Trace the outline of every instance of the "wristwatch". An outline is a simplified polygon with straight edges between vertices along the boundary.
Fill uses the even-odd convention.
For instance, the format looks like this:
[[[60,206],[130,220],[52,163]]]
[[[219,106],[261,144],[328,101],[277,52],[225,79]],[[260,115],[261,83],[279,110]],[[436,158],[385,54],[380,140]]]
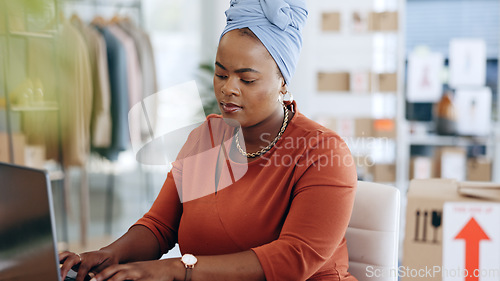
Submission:
[[[184,281],[190,281],[191,279],[191,272],[197,262],[197,258],[194,255],[190,254],[184,254],[181,259],[181,261],[184,265],[186,269],[186,272]]]

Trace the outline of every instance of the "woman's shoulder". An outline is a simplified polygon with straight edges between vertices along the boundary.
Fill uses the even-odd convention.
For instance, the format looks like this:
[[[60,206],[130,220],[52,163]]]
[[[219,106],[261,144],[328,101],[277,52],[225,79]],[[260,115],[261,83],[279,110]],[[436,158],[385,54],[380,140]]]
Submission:
[[[336,132],[298,113],[293,118],[297,117],[293,123],[293,133],[296,143],[299,143],[306,148],[299,151],[300,155],[296,163],[295,178],[301,181],[308,186],[316,185],[318,186],[322,185],[343,186],[351,187],[355,186],[357,179],[356,169],[353,157],[347,144]]]

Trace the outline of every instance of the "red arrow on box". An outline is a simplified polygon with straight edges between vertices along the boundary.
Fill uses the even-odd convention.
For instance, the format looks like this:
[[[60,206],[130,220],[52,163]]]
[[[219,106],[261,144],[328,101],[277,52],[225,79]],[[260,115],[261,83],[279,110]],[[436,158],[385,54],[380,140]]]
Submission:
[[[482,240],[491,240],[473,217],[468,221],[468,222],[456,236],[454,239],[456,240],[461,239],[465,240],[466,249],[465,250],[465,268],[468,274],[465,278],[465,281],[478,281],[480,276],[473,276],[478,275],[476,270],[479,270],[479,242]]]

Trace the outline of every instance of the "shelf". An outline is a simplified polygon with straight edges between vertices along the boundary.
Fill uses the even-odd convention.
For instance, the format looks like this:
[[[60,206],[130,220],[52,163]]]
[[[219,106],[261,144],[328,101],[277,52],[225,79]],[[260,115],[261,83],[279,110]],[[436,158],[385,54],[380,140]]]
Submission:
[[[374,93],[375,92],[362,92],[342,91],[319,91],[318,89],[317,94],[319,96],[341,96],[347,98],[357,98],[361,97],[366,98],[372,98]]]
[[[12,105],[12,111],[23,112],[27,112],[46,111],[58,111],[59,109],[57,103],[51,102],[47,102],[39,105],[29,106],[30,105],[22,106]]]
[[[24,37],[35,38],[50,39],[54,38],[55,30],[49,30],[51,31],[41,32],[33,32],[19,31],[15,31],[8,33],[12,36],[17,37]]]
[[[117,4],[115,0],[115,2],[111,2],[99,1],[101,2],[93,1],[94,2],[83,0],[67,0],[65,1],[71,4],[81,4],[95,6],[103,7],[108,6],[115,8],[115,7],[124,8],[140,8],[141,6],[141,0],[136,0],[124,2],[118,2]]]
[[[410,145],[417,145],[440,146],[459,146],[482,145],[488,145],[491,143],[491,139],[488,137],[478,137],[456,136],[447,136],[433,135],[413,136],[409,135],[409,141]]]

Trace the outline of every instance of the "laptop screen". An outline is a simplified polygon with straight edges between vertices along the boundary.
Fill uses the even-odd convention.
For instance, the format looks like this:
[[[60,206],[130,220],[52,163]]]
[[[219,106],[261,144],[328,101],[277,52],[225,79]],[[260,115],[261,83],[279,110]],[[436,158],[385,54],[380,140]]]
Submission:
[[[53,218],[50,184],[44,171],[37,170],[0,163],[0,280],[30,280],[51,281],[60,280],[54,229],[52,222]]]

